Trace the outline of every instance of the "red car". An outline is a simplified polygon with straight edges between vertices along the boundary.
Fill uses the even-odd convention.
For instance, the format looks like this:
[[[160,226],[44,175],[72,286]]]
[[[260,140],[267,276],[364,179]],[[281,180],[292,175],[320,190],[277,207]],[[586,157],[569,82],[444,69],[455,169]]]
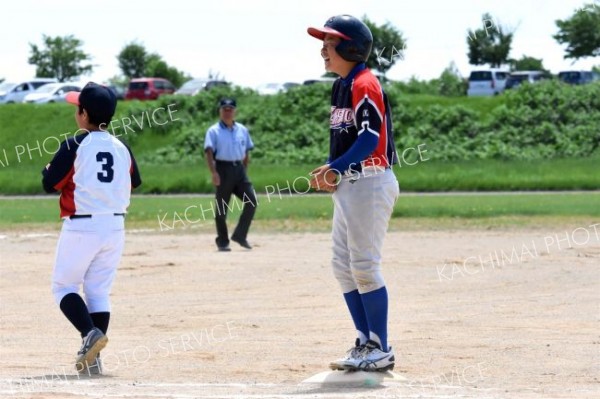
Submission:
[[[126,100],[130,100],[134,99],[141,100],[152,100],[156,99],[163,94],[170,94],[174,93],[175,89],[174,85],[168,80],[161,78],[135,78],[130,81],[125,97]]]

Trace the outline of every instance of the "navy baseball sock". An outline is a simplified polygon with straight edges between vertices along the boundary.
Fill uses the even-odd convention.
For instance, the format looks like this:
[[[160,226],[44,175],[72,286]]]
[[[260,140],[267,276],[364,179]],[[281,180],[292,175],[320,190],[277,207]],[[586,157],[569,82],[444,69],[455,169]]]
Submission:
[[[66,317],[83,336],[87,335],[94,327],[94,325],[89,313],[86,305],[82,298],[77,293],[70,293],[63,297],[60,303],[60,309]]]
[[[94,326],[98,328],[105,334],[107,333],[110,317],[110,312],[97,312],[93,313],[90,313],[90,316],[93,322]]]
[[[386,287],[384,287],[361,295],[363,305],[370,330],[370,339],[378,343],[383,351],[388,351],[387,340],[387,324],[388,302],[388,296]]]
[[[364,345],[369,336],[369,325],[366,318],[365,311],[361,297],[357,289],[356,290],[343,294],[347,305],[354,323],[356,329],[359,336],[358,336],[360,343]]]

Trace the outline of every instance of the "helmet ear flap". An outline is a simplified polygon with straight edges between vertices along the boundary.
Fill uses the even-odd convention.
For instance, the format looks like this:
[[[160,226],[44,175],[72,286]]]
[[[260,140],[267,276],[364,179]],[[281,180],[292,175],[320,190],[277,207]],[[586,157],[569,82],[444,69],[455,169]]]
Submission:
[[[365,62],[367,59],[371,51],[371,44],[368,45],[368,49],[363,46],[359,47],[355,40],[342,40],[336,47],[336,52],[345,60],[351,62]]]

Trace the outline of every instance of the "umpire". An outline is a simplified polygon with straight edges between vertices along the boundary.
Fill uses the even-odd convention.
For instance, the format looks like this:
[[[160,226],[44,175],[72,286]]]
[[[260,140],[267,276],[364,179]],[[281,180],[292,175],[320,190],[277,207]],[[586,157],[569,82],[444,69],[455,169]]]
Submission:
[[[236,107],[236,99],[226,98],[219,102],[219,113],[220,121],[209,128],[206,133],[204,146],[207,164],[212,176],[212,182],[216,189],[216,200],[217,210],[215,218],[217,233],[216,244],[219,251],[230,251],[229,240],[226,218],[229,205],[232,193],[240,199],[244,205],[240,218],[231,239],[246,249],[253,249],[247,240],[248,231],[256,210],[257,202],[253,187],[246,173],[249,161],[249,152],[254,146],[247,128],[243,125],[235,121]]]

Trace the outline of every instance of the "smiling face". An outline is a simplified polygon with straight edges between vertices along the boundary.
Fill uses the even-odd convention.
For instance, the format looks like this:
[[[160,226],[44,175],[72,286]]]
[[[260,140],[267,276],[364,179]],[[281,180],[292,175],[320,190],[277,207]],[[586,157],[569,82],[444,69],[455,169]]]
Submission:
[[[323,46],[321,50],[321,55],[324,60],[326,70],[337,74],[343,77],[347,76],[355,64],[356,63],[349,62],[345,60],[339,55],[335,49],[342,39],[336,36],[330,34],[326,34],[323,41]]]

